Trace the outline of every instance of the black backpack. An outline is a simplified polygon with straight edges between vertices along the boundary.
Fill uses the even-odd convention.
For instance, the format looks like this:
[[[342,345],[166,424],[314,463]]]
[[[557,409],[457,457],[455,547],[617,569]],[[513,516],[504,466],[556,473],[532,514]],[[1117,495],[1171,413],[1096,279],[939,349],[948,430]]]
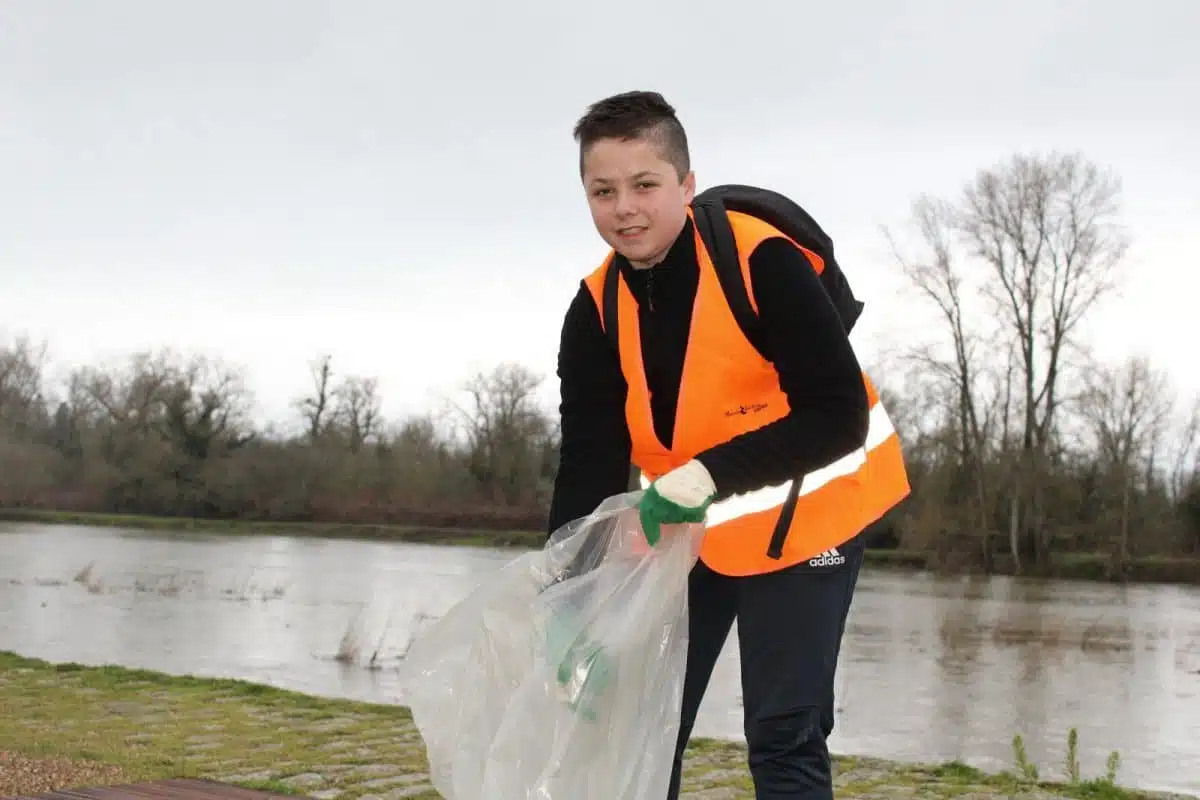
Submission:
[[[741,271],[735,240],[725,211],[741,212],[768,223],[800,245],[820,256],[825,265],[819,279],[838,312],[847,333],[851,331],[864,309],[864,304],[856,298],[835,257],[832,240],[812,217],[797,203],[778,192],[748,185],[726,184],[707,189],[694,197],[693,210],[698,232],[710,255],[729,305],[750,343],[769,360],[759,330],[759,321],[750,303]]]
[[[734,235],[725,212],[732,211],[744,213],[768,223],[800,245],[820,256],[825,264],[819,280],[833,302],[847,333],[851,332],[865,305],[856,298],[835,257],[832,239],[801,206],[786,196],[768,189],[738,184],[727,184],[710,188],[695,196],[692,206],[697,230],[711,257],[722,288],[732,311],[748,340],[766,360],[771,360],[761,333],[759,320],[750,302],[742,274]],[[615,349],[618,345],[616,326],[618,271],[611,268],[606,276],[602,304],[605,330]]]

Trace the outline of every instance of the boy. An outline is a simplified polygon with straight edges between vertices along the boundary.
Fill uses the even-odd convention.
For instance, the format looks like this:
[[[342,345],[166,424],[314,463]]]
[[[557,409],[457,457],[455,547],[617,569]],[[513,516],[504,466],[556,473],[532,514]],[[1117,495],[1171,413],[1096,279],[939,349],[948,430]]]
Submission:
[[[733,323],[690,213],[695,187],[685,132],[672,107],[656,92],[628,92],[594,103],[576,125],[581,175],[594,225],[613,252],[580,286],[563,322],[558,365],[561,388],[561,454],[548,523],[550,531],[591,512],[605,498],[628,490],[631,460],[650,484],[639,511],[647,538],[654,545],[663,525],[707,519],[705,543],[689,581],[690,638],[678,744],[668,800],[679,797],[682,756],[712,669],[737,617],[746,737],[757,798],[832,798],[831,764],[826,741],[832,730],[834,673],[842,634],[863,556],[859,524],[819,510],[851,505],[871,473],[859,472],[875,418],[867,385],[838,314],[820,282],[813,255],[762,222],[730,214],[771,360],[755,353]],[[606,336],[604,307],[607,270],[619,271],[618,347]],[[764,555],[782,530],[788,546],[782,557]],[[791,484],[804,476],[801,498]]]

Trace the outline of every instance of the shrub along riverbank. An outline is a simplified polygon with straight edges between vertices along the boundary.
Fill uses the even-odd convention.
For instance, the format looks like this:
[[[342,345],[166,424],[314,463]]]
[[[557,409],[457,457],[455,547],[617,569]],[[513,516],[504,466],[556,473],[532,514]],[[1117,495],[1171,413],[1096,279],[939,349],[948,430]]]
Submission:
[[[511,548],[538,548],[546,538],[542,531],[502,530],[468,528],[311,522],[271,522],[77,512],[0,508],[0,521],[97,527],[116,527],[148,530],[240,535],[256,534],[402,541],[418,543]],[[1039,573],[1039,577],[1078,580],[1200,584],[1200,558],[1172,557],[1148,557],[1131,559],[1122,575],[1110,572],[1110,560],[1105,554],[1085,553],[1062,553],[1056,555],[1050,568]],[[934,553],[872,548],[867,551],[868,564],[877,567],[917,570],[931,569],[946,572],[963,572],[938,563]],[[993,573],[1004,575],[1013,575],[1011,559],[1000,558],[993,564]]]
[[[0,651],[0,796],[79,786],[178,777],[199,777],[327,800],[354,800],[365,795],[438,798],[429,783],[422,740],[405,707],[317,698],[246,682],[170,676],[150,671],[50,663]],[[1108,798],[1112,800],[1172,797],[1123,789],[1109,779],[1080,776],[1066,785],[1038,782],[1035,766],[1019,761],[1014,772],[990,776],[963,764],[910,765],[858,757],[837,759],[838,796],[847,800],[907,798]],[[688,751],[684,798],[715,800],[753,797],[742,745],[698,739]]]

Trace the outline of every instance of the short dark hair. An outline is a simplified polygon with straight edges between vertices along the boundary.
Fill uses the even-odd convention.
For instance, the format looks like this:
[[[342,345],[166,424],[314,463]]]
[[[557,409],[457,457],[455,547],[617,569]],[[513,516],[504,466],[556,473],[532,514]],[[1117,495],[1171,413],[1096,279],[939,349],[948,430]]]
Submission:
[[[580,169],[582,175],[584,154],[596,141],[604,139],[651,139],[658,145],[665,160],[672,164],[681,180],[690,170],[690,157],[686,133],[673,108],[660,93],[647,91],[631,91],[611,96],[592,104],[575,125],[574,137],[580,144]]]

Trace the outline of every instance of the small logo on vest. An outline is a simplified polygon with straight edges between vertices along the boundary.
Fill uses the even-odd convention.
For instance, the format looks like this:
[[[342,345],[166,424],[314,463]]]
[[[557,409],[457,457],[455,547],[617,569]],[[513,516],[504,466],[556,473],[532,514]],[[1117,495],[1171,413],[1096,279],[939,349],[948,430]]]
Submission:
[[[811,567],[836,566],[844,564],[846,559],[842,556],[835,547],[822,553],[818,556],[809,560],[808,563]]]
[[[767,408],[767,403],[754,403],[747,405],[741,405],[736,408],[726,411],[724,415],[730,417],[734,416],[745,415],[758,412]]]

